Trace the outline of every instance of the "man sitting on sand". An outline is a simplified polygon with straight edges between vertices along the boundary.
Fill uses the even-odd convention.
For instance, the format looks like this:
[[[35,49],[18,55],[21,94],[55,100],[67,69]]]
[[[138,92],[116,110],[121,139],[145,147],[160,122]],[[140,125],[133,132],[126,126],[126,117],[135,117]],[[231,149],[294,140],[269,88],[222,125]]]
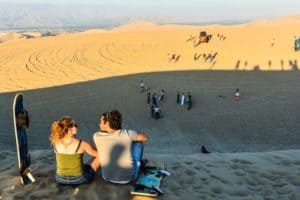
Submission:
[[[143,151],[143,142],[147,141],[148,137],[145,133],[138,133],[133,130],[128,130],[122,129],[122,117],[121,113],[117,110],[112,110],[112,111],[103,113],[100,118],[100,131],[95,133],[93,137],[95,143],[97,147],[100,161],[101,165],[101,171],[103,179],[109,182],[121,184],[126,184],[136,179],[138,175],[141,164]]]

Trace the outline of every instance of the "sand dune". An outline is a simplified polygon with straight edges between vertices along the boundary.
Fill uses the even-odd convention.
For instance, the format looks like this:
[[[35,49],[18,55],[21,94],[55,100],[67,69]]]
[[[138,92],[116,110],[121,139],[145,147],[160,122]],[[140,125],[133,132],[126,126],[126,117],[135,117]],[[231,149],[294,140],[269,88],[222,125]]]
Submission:
[[[259,21],[247,24],[227,26],[218,25],[198,26],[157,25],[143,22],[126,25],[110,30],[91,30],[86,32],[19,40],[13,38],[0,44],[0,163],[0,199],[52,199],[57,197],[63,199],[130,199],[130,185],[118,186],[105,183],[98,177],[93,183],[75,188],[57,188],[54,179],[55,169],[54,158],[48,140],[51,122],[67,114],[76,119],[79,125],[79,137],[92,141],[92,135],[98,128],[99,113],[115,108],[119,109],[124,115],[124,127],[146,131],[151,138],[145,146],[145,155],[148,159],[165,162],[172,175],[164,180],[162,186],[166,193],[158,199],[300,199],[300,160],[299,155],[300,133],[300,117],[297,109],[300,105],[299,70],[298,62],[300,58],[299,52],[294,52],[293,43],[294,37],[300,33],[300,18],[296,16],[269,21]],[[16,167],[15,147],[11,114],[13,97],[18,90],[25,94],[25,106],[30,114],[31,124],[28,130],[29,148],[32,155],[32,167],[38,183],[23,187],[18,180]],[[150,117],[150,109],[146,102],[146,94],[139,91],[139,80],[144,80],[151,93],[165,89],[167,98],[160,105],[164,118],[156,121]],[[191,91],[193,98],[193,106],[190,111],[176,103],[176,93]],[[213,37],[208,44],[198,44],[198,33],[204,30]],[[235,102],[233,96],[236,87],[241,89],[241,102]],[[201,145],[205,145],[213,153],[206,155],[199,153]]]
[[[19,34],[15,32],[9,32],[7,33],[2,33],[0,36],[0,43],[12,40],[17,40],[15,39],[23,38],[23,35]]]
[[[108,31],[79,33],[54,37],[37,38],[33,40],[21,40],[0,44],[1,91],[5,92],[23,89],[33,89],[97,79],[106,77],[144,72],[178,70],[272,70],[297,70],[300,55],[293,50],[294,38],[300,31],[300,21],[296,17],[294,23],[286,23],[282,20],[275,21],[273,25],[266,26],[259,23],[230,26],[213,25],[200,27],[190,26],[179,27],[170,25],[162,26],[140,23],[128,25]],[[209,43],[197,45],[198,33],[204,29],[213,36]],[[30,80],[29,84],[24,85],[22,80],[14,77],[21,77],[25,80]],[[179,59],[169,60],[173,54]],[[224,36],[224,40],[217,37],[218,34]],[[194,36],[196,40],[191,40]]]

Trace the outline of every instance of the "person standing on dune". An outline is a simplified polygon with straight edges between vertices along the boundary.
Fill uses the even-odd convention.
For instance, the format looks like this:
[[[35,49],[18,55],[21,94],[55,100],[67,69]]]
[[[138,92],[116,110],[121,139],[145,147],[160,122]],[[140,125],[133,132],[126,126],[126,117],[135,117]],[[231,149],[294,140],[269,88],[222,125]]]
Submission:
[[[186,100],[187,104],[187,110],[190,110],[192,106],[192,97],[190,92],[188,92],[187,95],[187,102]]]
[[[140,82],[140,87],[142,94],[144,92],[145,88],[144,81],[142,79]]]
[[[239,88],[237,88],[235,94],[235,101],[240,101],[240,95]]]
[[[183,92],[181,95],[181,103],[180,103],[182,107],[184,105],[185,101],[185,96]]]

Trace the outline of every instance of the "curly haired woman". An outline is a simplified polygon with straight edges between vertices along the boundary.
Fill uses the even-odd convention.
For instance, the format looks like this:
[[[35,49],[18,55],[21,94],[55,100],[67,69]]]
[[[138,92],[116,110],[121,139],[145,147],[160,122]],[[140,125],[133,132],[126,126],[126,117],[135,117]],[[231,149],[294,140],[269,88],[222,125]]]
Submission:
[[[52,123],[51,130],[51,134],[49,139],[54,150],[56,157],[56,181],[61,184],[72,185],[77,185],[87,183],[93,180],[96,171],[99,169],[100,165],[97,150],[86,141],[76,138],[77,132],[77,125],[73,119],[67,116],[66,116],[61,119]],[[85,152],[93,158],[86,164],[83,163],[83,156]]]

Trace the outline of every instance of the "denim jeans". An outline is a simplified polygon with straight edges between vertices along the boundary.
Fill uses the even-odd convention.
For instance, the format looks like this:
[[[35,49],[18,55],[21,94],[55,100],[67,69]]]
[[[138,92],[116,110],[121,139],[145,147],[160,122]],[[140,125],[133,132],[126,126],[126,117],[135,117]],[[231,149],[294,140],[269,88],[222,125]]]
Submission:
[[[91,166],[87,164],[85,165],[84,166],[84,173],[80,176],[59,176],[57,173],[55,177],[57,182],[64,185],[76,185],[88,183],[92,181],[94,177],[95,172]]]
[[[133,175],[132,180],[135,180],[138,176],[140,168],[142,158],[143,154],[143,143],[141,142],[133,142],[131,148],[131,152],[133,163]]]

